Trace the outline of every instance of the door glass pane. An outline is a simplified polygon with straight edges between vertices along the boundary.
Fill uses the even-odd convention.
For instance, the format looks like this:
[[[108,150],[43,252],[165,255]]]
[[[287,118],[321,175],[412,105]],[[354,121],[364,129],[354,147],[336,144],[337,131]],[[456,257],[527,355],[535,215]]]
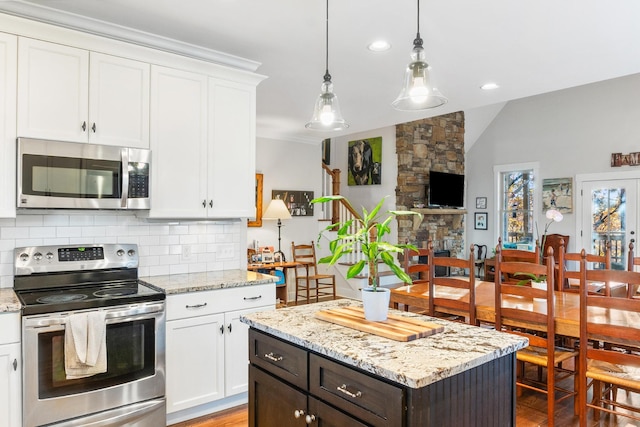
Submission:
[[[626,190],[623,186],[622,188],[597,188],[592,190],[591,195],[591,253],[598,255],[604,255],[608,243],[611,247],[611,258],[612,268],[617,269],[625,269],[625,261],[624,257],[626,244],[625,233],[626,235]]]
[[[533,235],[534,184],[533,173],[530,169],[524,171],[514,171],[503,173],[502,178],[502,186],[503,190],[502,199],[502,214],[501,235],[504,247],[520,248],[524,245],[532,251],[534,242]]]

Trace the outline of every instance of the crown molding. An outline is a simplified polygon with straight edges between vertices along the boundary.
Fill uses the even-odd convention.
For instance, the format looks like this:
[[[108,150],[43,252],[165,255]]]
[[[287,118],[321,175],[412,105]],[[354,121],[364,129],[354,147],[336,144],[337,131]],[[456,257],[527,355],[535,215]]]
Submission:
[[[232,67],[248,71],[255,72],[262,63],[214,50],[126,27],[54,9],[44,6],[28,3],[18,0],[9,1],[0,1],[0,12],[23,18],[70,29],[163,51]]]

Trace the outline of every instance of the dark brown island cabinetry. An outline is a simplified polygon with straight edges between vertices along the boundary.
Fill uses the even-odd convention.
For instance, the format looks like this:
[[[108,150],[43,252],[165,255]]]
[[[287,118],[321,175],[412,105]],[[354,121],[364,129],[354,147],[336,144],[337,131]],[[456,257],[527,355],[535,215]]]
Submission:
[[[250,361],[249,376],[249,427],[281,427],[310,425],[323,427],[382,426],[396,427],[433,426],[444,427],[515,426],[515,352],[506,355],[418,389],[408,387],[351,366],[252,328],[249,334]],[[415,363],[429,363],[423,359]]]

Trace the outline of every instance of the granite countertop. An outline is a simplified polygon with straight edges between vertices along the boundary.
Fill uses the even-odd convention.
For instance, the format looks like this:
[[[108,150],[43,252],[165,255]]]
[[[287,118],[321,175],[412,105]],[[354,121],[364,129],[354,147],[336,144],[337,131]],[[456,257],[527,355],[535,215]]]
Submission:
[[[278,277],[260,273],[237,269],[239,270],[229,270],[195,273],[156,276],[140,277],[141,280],[159,289],[164,291],[167,295],[210,290],[274,283],[278,280]]]
[[[323,321],[313,317],[316,311],[352,305],[361,306],[361,301],[343,299],[332,301],[248,314],[241,317],[241,321],[254,328],[321,354],[412,388],[420,388],[524,348],[528,343],[528,339],[486,328],[473,326],[391,309],[392,314],[409,317],[416,317],[423,320],[444,325],[444,331],[428,337],[406,342],[396,341]]]
[[[12,288],[0,288],[0,312],[17,312],[21,311],[22,306],[15,293]]]

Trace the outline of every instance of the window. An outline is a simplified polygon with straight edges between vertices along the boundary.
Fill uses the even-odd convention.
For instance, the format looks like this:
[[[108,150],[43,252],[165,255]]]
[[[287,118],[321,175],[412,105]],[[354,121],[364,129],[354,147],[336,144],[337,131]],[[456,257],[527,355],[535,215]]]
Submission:
[[[537,173],[537,164],[524,164],[520,165],[503,165],[494,169],[498,199],[498,237],[502,238],[503,247],[518,248],[522,249],[524,244],[529,251],[534,249],[536,231],[535,226],[535,201],[539,191],[536,187],[535,180]]]

